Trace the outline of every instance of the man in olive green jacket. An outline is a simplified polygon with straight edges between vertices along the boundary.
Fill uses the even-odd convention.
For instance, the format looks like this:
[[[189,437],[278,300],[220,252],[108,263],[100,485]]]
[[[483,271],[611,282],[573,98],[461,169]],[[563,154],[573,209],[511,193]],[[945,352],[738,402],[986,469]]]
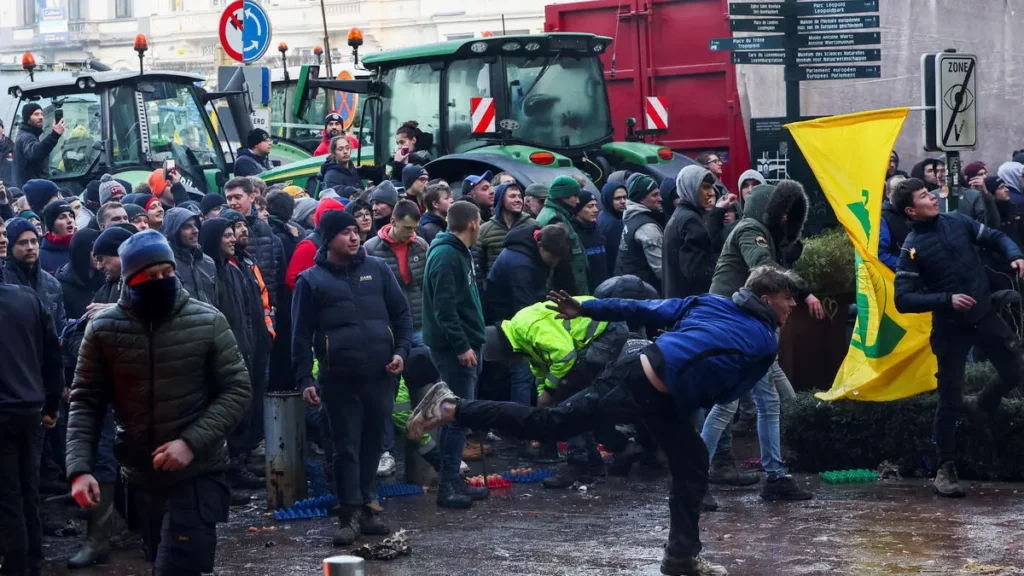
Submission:
[[[555,178],[550,185],[547,198],[544,203],[544,207],[537,218],[537,223],[542,227],[554,223],[564,223],[569,229],[570,233],[571,257],[570,261],[572,286],[563,288],[572,288],[573,295],[589,295],[589,286],[588,275],[589,265],[585,247],[576,232],[573,223],[576,212],[574,208],[579,201],[580,185],[576,180],[569,176],[562,175]],[[562,265],[556,271],[556,276],[560,275]],[[564,284],[568,282],[559,282],[555,283]]]
[[[241,421],[250,400],[250,384],[246,368],[226,318],[212,306],[190,298],[175,274],[175,257],[164,236],[153,230],[134,235],[119,247],[125,288],[117,305],[101,312],[90,320],[80,350],[72,392],[67,437],[67,475],[72,481],[72,495],[82,508],[95,508],[103,496],[92,474],[100,432],[108,404],[112,405],[119,424],[115,441],[116,454],[136,498],[149,560],[154,562],[155,574],[197,574],[213,571],[216,545],[216,523],[227,521],[230,496],[225,476],[228,463],[226,438]]]
[[[478,243],[477,266],[478,277],[486,279],[492,266],[504,248],[504,242],[508,233],[515,228],[535,224],[535,220],[523,210],[524,206],[523,191],[516,182],[500,184],[495,190],[494,215],[491,219],[482,224]]]

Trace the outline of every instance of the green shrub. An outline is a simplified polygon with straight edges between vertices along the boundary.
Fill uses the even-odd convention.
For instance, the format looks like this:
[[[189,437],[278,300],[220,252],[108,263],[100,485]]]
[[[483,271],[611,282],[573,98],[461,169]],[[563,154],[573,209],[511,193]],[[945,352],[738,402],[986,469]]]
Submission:
[[[884,460],[896,465],[904,476],[927,477],[933,475],[936,465],[935,447],[933,441],[933,423],[937,400],[935,392],[897,401],[880,403],[843,400],[832,402],[819,401],[809,393],[799,393],[796,398],[783,404],[782,441],[794,458],[793,471],[816,472],[864,468],[876,469]],[[957,430],[957,466],[961,476],[968,479],[1019,481],[1024,477],[1024,414],[1024,401],[1013,399],[1004,401],[998,413],[982,424],[969,416],[962,418]],[[983,428],[987,423],[991,432],[991,441]]]
[[[849,238],[843,228],[836,228],[804,240],[804,248],[801,256],[794,265],[794,270],[809,283],[812,291],[816,294],[851,294],[855,292],[855,251]]]

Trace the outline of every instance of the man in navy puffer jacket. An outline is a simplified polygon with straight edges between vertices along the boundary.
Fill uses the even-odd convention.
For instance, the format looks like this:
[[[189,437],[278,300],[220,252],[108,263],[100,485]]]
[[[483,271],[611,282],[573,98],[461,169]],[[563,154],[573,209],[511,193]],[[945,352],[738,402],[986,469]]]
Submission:
[[[376,500],[376,475],[382,447],[384,425],[391,415],[399,376],[412,345],[412,317],[407,300],[390,267],[381,259],[369,256],[360,247],[357,220],[346,212],[332,209],[322,215],[319,225],[323,245],[317,252],[314,266],[300,274],[295,286],[292,303],[292,359],[297,385],[309,405],[319,405],[322,394],[333,438],[334,454],[334,476],[340,508],[338,529],[334,535],[334,545],[349,546],[360,535],[386,535],[389,531],[368,505]],[[314,346],[319,368],[319,386],[314,383],[312,375]]]

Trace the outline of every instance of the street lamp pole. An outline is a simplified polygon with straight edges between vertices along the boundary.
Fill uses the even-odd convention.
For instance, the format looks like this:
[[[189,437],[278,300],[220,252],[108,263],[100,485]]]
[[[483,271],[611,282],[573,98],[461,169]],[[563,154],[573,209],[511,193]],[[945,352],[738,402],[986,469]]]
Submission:
[[[324,0],[320,0],[322,19],[324,34],[324,46],[326,54],[326,63],[327,77],[332,78],[334,77],[332,69],[331,56],[331,51],[329,43],[325,6]]]

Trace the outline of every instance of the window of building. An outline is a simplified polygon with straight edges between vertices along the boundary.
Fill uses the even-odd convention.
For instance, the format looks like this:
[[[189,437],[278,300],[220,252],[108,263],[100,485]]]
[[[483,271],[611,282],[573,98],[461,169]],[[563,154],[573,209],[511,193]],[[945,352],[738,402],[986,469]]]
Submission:
[[[69,20],[80,20],[84,18],[83,9],[83,0],[68,0],[68,16]]]
[[[115,18],[129,18],[133,17],[134,0],[114,0],[115,4]]]
[[[22,21],[24,26],[31,26],[37,24],[37,9],[36,0],[22,0],[21,4],[22,6]]]

